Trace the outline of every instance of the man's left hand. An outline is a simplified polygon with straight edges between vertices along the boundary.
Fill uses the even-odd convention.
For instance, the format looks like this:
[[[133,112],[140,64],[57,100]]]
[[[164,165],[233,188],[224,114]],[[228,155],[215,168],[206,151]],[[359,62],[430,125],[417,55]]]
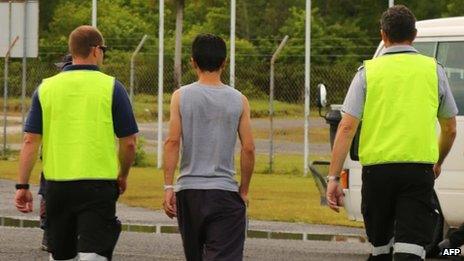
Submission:
[[[31,191],[28,189],[18,189],[17,191],[16,189],[15,201],[15,205],[17,209],[21,212],[25,213],[29,213],[33,211],[33,200]]]
[[[441,165],[437,164],[436,163],[433,167],[434,175],[435,175],[435,179],[439,177],[441,173]]]
[[[119,194],[123,194],[125,191],[127,187],[127,177],[126,177],[119,175],[117,179],[118,186],[119,190]]]

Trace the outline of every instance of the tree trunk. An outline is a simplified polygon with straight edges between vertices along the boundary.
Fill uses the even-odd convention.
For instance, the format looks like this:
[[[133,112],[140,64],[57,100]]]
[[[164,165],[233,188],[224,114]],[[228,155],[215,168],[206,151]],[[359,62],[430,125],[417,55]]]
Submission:
[[[185,0],[177,0],[176,3],[176,22],[175,39],[175,43],[174,66],[174,79],[175,89],[176,89],[180,88],[181,84],[182,72],[181,68],[182,64],[182,40],[183,14],[184,4]]]

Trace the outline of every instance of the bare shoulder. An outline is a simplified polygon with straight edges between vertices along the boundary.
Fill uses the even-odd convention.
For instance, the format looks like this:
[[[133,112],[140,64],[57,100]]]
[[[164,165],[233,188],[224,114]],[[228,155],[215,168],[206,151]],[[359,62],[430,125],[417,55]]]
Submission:
[[[242,102],[243,106],[246,108],[250,107],[249,106],[249,101],[247,97],[243,94],[241,94]]]
[[[181,89],[179,89],[175,90],[172,94],[171,99],[173,101],[178,101],[180,97],[181,93]]]

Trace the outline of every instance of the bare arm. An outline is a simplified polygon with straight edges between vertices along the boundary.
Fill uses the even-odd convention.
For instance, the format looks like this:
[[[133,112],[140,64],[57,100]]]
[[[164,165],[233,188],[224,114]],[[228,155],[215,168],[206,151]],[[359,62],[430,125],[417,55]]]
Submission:
[[[441,166],[452,147],[456,136],[456,117],[450,118],[438,118],[441,129],[439,140],[439,158],[437,162],[434,167],[435,176],[438,177],[441,172]]]
[[[335,139],[333,148],[332,155],[331,163],[329,169],[329,176],[335,176],[339,174],[343,168],[343,164],[346,158],[351,145],[353,139],[356,133],[359,123],[359,119],[350,115],[345,113],[338,127],[338,130]],[[343,206],[343,193],[340,188],[338,182],[330,180],[327,186],[327,200],[330,208],[338,212],[339,210],[339,206]]]
[[[336,135],[332,152],[332,156],[329,171],[329,175],[334,176],[339,174],[343,168],[343,164],[346,158],[350,148],[353,139],[356,133],[359,123],[359,119],[350,115],[345,113],[342,118],[341,122],[339,123],[338,130]]]
[[[18,183],[23,184],[28,184],[30,176],[38,156],[38,153],[41,142],[41,134],[25,133],[24,135],[22,148],[21,150],[19,162],[19,170]]]
[[[120,167],[119,176],[126,177],[129,175],[129,171],[133,163],[134,163],[136,151],[136,134],[125,137],[119,139],[119,159]]]
[[[174,175],[179,158],[180,143],[182,126],[181,125],[181,119],[179,106],[180,102],[180,92],[176,90],[173,94],[171,99],[170,110],[169,133],[164,145],[164,175],[165,185],[172,186],[174,181]],[[165,197],[163,205],[166,213],[168,217],[172,218],[176,216],[177,209],[176,208],[176,201],[174,192],[172,187],[165,189]]]
[[[20,155],[18,182],[20,184],[28,184],[30,176],[37,158],[39,149],[41,142],[41,134],[25,133],[22,147]],[[32,212],[33,208],[33,199],[30,190],[26,189],[20,189],[16,191],[15,198],[15,205],[18,210],[24,213]]]
[[[174,175],[179,158],[180,143],[181,135],[181,120],[179,108],[179,101],[180,95],[178,91],[175,91],[171,99],[170,110],[169,133],[164,145],[164,157],[165,155],[164,164],[164,176],[166,185],[172,185],[173,183]]]
[[[241,172],[241,178],[240,193],[243,199],[246,201],[250,183],[254,167],[255,157],[255,148],[252,133],[251,127],[250,110],[250,106],[247,98],[243,95],[243,111],[241,116],[238,130],[241,143],[241,156],[240,160]]]
[[[129,174],[129,171],[135,159],[136,147],[136,135],[134,134],[129,136],[125,137],[119,139],[119,152],[118,159],[119,157],[120,168],[117,180],[120,194],[124,193],[127,187],[127,178]]]

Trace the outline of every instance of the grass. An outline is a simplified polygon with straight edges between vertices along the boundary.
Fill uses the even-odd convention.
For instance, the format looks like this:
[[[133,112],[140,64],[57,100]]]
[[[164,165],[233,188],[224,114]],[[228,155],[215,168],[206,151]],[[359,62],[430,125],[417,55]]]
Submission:
[[[136,118],[139,122],[145,122],[157,119],[158,108],[157,103],[157,96],[144,94],[136,94],[133,107]],[[277,117],[303,117],[304,113],[304,104],[297,104],[275,101],[274,104],[274,115]],[[254,118],[263,118],[269,116],[269,104],[267,99],[250,99],[251,115]],[[9,113],[17,114],[21,112],[21,99],[17,97],[12,97],[8,99],[7,109]],[[163,115],[164,119],[169,119],[169,106],[171,95],[166,93],[163,97]],[[27,110],[29,109],[31,101],[29,97],[25,102]],[[3,99],[0,99],[0,108],[3,108]],[[315,114],[315,111],[310,114]]]
[[[274,139],[278,140],[282,140],[294,142],[304,142],[304,127],[295,127],[293,128],[280,128],[274,129]],[[327,143],[329,140],[329,132],[328,128],[309,128],[309,138],[312,143]],[[269,129],[263,129],[253,128],[253,137],[256,139],[269,139]]]
[[[18,144],[22,143],[23,139],[23,133],[21,132],[22,133],[18,133],[7,135],[7,143],[9,144],[13,143]],[[0,138],[1,141],[3,141],[3,138]]]
[[[277,174],[266,174],[268,171],[266,157],[258,154],[255,173],[253,177],[250,192],[250,204],[248,212],[250,218],[254,219],[263,220],[339,225],[362,227],[361,223],[348,220],[343,212],[338,214],[332,211],[327,207],[320,206],[320,196],[311,177],[303,177],[301,173],[302,157],[297,155],[281,155],[276,158],[275,170]],[[131,172],[126,193],[120,198],[121,202],[131,206],[142,207],[155,210],[161,209],[161,203],[163,199],[163,176],[162,171],[152,167],[133,167]],[[0,161],[0,178],[15,180],[17,173],[18,163],[16,159],[8,161]],[[37,163],[31,178],[31,183],[38,184],[41,164]],[[149,158],[154,158],[151,154]]]

